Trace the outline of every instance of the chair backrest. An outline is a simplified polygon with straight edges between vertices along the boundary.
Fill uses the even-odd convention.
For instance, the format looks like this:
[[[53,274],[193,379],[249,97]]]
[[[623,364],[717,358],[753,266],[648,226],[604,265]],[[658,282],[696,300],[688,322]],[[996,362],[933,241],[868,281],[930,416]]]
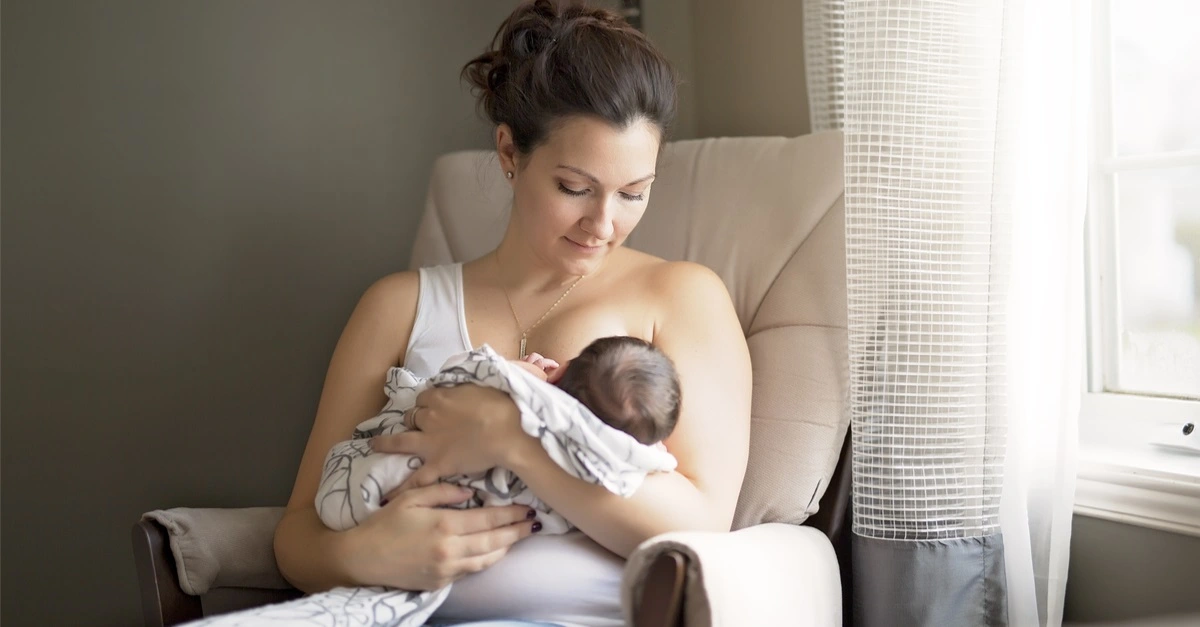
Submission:
[[[847,359],[842,150],[842,134],[833,132],[790,138],[727,138],[679,141],[665,145],[648,209],[626,245],[667,259],[692,261],[708,266],[722,277],[731,295],[748,342],[753,365],[753,418],[749,462],[733,528],[768,522],[801,523],[816,510],[837,462],[847,425]],[[414,267],[469,260],[491,251],[504,232],[511,195],[491,152],[473,151],[444,155],[434,166],[428,198],[410,261]]]

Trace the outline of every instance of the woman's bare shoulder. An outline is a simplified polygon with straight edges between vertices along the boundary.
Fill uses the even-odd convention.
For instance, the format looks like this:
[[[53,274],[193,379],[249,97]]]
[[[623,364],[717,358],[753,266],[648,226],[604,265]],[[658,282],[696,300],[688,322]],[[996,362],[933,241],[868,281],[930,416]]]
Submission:
[[[360,301],[360,307],[365,306],[371,309],[388,310],[415,308],[417,298],[419,290],[419,275],[417,271],[404,271],[390,274],[375,281],[364,293]]]
[[[419,276],[417,272],[399,272],[384,276],[373,283],[364,291],[345,326],[334,357],[344,356],[353,366],[353,370],[377,374],[383,368],[401,363],[416,317],[419,287]]]
[[[644,278],[647,288],[661,300],[674,304],[684,304],[703,301],[715,297],[728,298],[728,293],[722,280],[713,270],[699,263],[688,261],[670,261],[658,259],[656,263],[647,264],[642,270],[641,274]]]
[[[365,290],[353,312],[348,327],[369,328],[380,343],[387,345],[393,350],[400,350],[408,345],[409,336],[416,319],[419,291],[419,274],[415,271],[406,271],[389,274],[377,280]]]
[[[711,269],[701,264],[688,261],[669,261],[644,253],[631,250],[622,261],[622,282],[626,285],[637,285],[640,302],[653,304],[656,325],[675,319],[680,311],[687,312],[699,307],[701,311],[719,302],[730,303],[731,297],[722,279]]]
[[[650,281],[662,283],[689,276],[707,274],[716,276],[711,270],[701,264],[687,261],[674,261],[666,260],[651,254],[628,248],[622,248],[618,259],[623,275],[644,277]]]

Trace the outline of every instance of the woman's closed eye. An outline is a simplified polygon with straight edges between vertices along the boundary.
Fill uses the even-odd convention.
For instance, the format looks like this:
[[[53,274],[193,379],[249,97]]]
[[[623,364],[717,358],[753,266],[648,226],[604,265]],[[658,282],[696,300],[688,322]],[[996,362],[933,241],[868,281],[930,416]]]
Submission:
[[[558,185],[560,191],[568,195],[577,197],[586,195],[592,191],[586,188],[581,190],[573,189],[560,182]],[[619,192],[619,195],[625,200],[633,202],[644,200],[645,196],[644,192],[635,195],[624,192]]]

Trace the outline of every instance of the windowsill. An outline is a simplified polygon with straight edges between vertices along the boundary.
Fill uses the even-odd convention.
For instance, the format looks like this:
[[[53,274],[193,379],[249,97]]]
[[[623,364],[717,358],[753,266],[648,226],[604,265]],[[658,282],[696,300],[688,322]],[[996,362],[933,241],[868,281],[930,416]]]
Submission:
[[[1152,398],[1112,394],[1086,394],[1083,402],[1080,423],[1080,450],[1075,505],[1077,514],[1139,526],[1200,537],[1200,454],[1188,453],[1152,444],[1163,432],[1182,427],[1185,421],[1200,422],[1200,402]]]

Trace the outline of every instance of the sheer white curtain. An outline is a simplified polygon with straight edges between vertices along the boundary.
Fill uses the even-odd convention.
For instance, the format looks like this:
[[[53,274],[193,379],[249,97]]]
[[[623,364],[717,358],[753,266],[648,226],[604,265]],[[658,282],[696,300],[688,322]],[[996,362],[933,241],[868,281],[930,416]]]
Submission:
[[[1088,161],[1087,145],[1091,20],[1088,0],[1066,0],[1044,3],[1027,0],[1007,0],[1005,31],[1013,72],[1004,89],[1002,111],[1011,112],[1003,130],[1011,142],[1009,189],[1013,232],[1008,317],[1009,393],[1009,439],[1001,514],[1006,553],[1010,623],[1014,625],[1061,625],[1068,564],[1078,441],[1077,428],[1084,373],[1084,223]]]
[[[1008,624],[1014,625],[1061,625],[1074,495],[1078,413],[1083,383],[1083,223],[1086,194],[1090,11],[1088,0],[1042,3],[1031,0],[1002,0],[1001,60],[997,69],[987,63],[965,64],[980,42],[964,32],[954,50],[923,47],[922,25],[976,10],[973,0],[805,0],[806,67],[814,129],[853,127],[863,141],[862,128],[910,143],[905,150],[934,148],[947,138],[938,128],[889,127],[887,120],[845,120],[862,110],[845,106],[855,82],[846,80],[846,30],[857,32],[855,55],[863,54],[862,28],[879,28],[852,22],[894,8],[909,29],[902,38],[883,36],[866,44],[878,46],[881,70],[919,67],[919,72],[885,71],[873,75],[873,91],[893,89],[905,98],[944,94],[947,82],[990,84],[982,72],[1000,71],[994,110],[947,109],[945,115],[975,116],[949,128],[979,128],[980,115],[995,116],[991,137],[980,137],[994,162],[992,193],[967,210],[988,206],[1012,230],[999,249],[990,251],[990,261],[1003,283],[991,287],[1004,301],[1001,327],[1005,369],[1003,388],[1004,467],[999,520],[1003,543]],[[881,157],[911,168],[914,161],[883,153]],[[892,200],[885,181],[876,191],[881,202]],[[936,33],[938,47],[957,40]],[[860,414],[878,413],[878,407],[857,407]],[[852,222],[848,172],[847,223]],[[911,178],[936,181],[938,172]],[[912,54],[929,54],[914,67]],[[871,198],[872,190],[859,190],[861,198]]]

